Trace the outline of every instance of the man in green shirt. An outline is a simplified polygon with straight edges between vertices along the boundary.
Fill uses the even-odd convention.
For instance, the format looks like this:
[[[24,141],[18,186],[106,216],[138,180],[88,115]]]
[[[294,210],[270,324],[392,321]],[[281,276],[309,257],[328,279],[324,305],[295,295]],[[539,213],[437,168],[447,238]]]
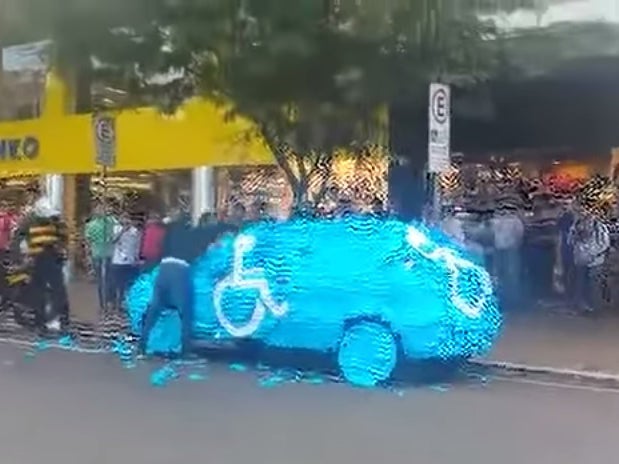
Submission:
[[[114,227],[117,223],[116,219],[110,214],[106,212],[102,205],[96,205],[93,216],[87,223],[85,227],[85,238],[96,277],[100,310],[104,310],[107,303],[111,303],[111,293],[110,270],[111,258],[113,251],[113,235]]]

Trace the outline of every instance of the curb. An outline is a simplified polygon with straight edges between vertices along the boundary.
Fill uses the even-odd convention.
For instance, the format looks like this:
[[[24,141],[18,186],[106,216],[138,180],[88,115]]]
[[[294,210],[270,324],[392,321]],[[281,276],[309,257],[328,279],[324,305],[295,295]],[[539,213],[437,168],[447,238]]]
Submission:
[[[499,361],[485,360],[471,360],[470,365],[492,370],[496,370],[525,375],[529,374],[534,375],[547,376],[564,380],[576,381],[595,384],[602,384],[619,388],[619,374],[591,371],[573,369],[557,368],[546,366],[539,366]]]

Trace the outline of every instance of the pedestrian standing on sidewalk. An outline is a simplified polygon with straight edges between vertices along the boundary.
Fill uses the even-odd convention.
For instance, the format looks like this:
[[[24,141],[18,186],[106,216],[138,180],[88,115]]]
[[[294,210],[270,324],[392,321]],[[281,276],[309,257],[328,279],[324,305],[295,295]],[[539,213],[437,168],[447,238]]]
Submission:
[[[581,310],[589,314],[601,309],[602,297],[603,268],[610,245],[610,236],[609,229],[595,213],[580,207],[574,223],[569,234],[569,242],[573,249],[575,269],[575,283],[577,300]]]
[[[476,257],[478,263],[486,268],[490,273],[490,269],[487,267],[488,259],[488,255],[487,251],[493,242],[492,231],[485,216],[484,210],[478,207],[472,207],[467,211],[459,214],[468,216],[465,222],[466,245],[467,249]]]
[[[105,310],[104,305],[113,303],[111,290],[112,286],[110,271],[111,259],[113,252],[113,236],[117,221],[112,215],[107,213],[102,203],[95,206],[92,218],[86,223],[84,231],[85,239],[95,276],[96,280],[99,307],[101,311]]]
[[[17,252],[22,249],[25,251],[32,270],[28,299],[31,301],[35,316],[35,326],[40,335],[45,336],[49,329],[67,331],[69,327],[69,301],[64,276],[64,267],[66,262],[68,241],[67,227],[60,217],[60,213],[52,207],[50,199],[45,196],[36,201],[31,215],[23,221],[15,235],[12,248]],[[51,303],[51,318],[48,314],[49,303]]]
[[[517,206],[509,201],[499,204],[494,216],[491,220],[494,238],[495,260],[495,266],[499,287],[499,294],[504,311],[517,309],[521,301],[522,290],[520,285],[521,279],[521,250],[524,234],[524,223],[518,212]]]
[[[120,223],[114,227],[114,235],[113,240],[114,246],[111,265],[111,269],[115,309],[120,310],[127,290],[137,275],[139,270],[139,256],[141,240],[141,233],[128,213],[123,213],[120,219]]]
[[[157,212],[152,211],[149,215],[143,233],[141,246],[140,257],[143,262],[143,267],[146,269],[150,269],[156,265],[161,259],[162,249],[166,228]]]
[[[575,271],[573,250],[572,246],[569,242],[570,231],[575,221],[575,215],[573,205],[569,202],[565,202],[563,211],[559,217],[557,224],[558,232],[558,250],[557,254],[560,260],[561,274],[561,285],[563,288],[563,293],[569,301],[573,301],[576,295],[574,290],[575,276]]]
[[[556,216],[551,204],[550,197],[544,193],[538,195],[532,200],[533,212],[528,218],[525,237],[525,250],[524,254],[527,266],[528,288],[534,304],[546,303],[554,294],[554,270],[556,255]]]
[[[463,221],[459,213],[461,211],[452,205],[445,205],[442,211],[441,230],[451,239],[459,245],[464,247],[466,240]]]
[[[16,227],[17,217],[11,210],[8,204],[4,203],[0,208],[0,252],[5,252],[9,250],[13,233]]]

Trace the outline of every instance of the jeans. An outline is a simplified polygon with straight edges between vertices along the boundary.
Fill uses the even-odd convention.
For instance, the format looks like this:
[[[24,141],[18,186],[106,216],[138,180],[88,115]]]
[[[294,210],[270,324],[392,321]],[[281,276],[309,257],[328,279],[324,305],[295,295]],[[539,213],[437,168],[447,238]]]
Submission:
[[[552,297],[554,290],[553,280],[554,276],[554,272],[555,252],[552,244],[542,242],[529,244],[526,249],[526,258],[528,283],[530,295],[535,302]]]
[[[576,301],[580,308],[589,311],[593,311],[601,309],[602,301],[602,266],[576,266],[574,271],[575,277],[575,291]]]
[[[112,293],[114,299],[115,308],[121,308],[123,303],[124,298],[127,291],[135,279],[138,273],[138,267],[133,265],[121,265],[111,264],[111,271]]]
[[[564,292],[564,297],[569,301],[573,302],[577,299],[576,271],[576,267],[572,255],[564,252],[562,255],[562,278],[561,282],[563,286]]]
[[[188,353],[190,349],[193,320],[193,296],[194,292],[190,266],[183,261],[170,258],[163,258],[154,286],[152,298],[144,318],[140,343],[140,351],[145,352],[150,333],[164,310],[172,308],[177,310],[180,316],[182,329],[181,339],[183,353]]]
[[[92,261],[94,269],[97,286],[98,300],[99,306],[101,310],[105,309],[106,304],[112,302],[111,298],[112,294],[111,289],[112,288],[111,281],[111,263],[110,258],[93,258]]]
[[[495,267],[499,285],[499,295],[503,308],[507,310],[516,309],[521,302],[522,291],[521,284],[521,249],[518,247],[503,249],[497,249],[495,253]]]

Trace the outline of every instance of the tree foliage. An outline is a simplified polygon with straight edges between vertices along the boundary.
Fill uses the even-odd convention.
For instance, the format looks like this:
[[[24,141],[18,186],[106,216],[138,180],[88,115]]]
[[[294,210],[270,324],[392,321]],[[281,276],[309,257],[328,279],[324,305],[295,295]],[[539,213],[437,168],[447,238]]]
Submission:
[[[57,0],[52,9],[50,0],[16,0],[21,3],[22,17],[37,18],[39,30],[48,33],[56,44],[57,62],[61,70],[83,73],[128,92],[123,106],[145,101],[154,103],[171,112],[184,100],[195,95],[203,95],[221,104],[229,117],[243,116],[251,119],[288,177],[297,201],[307,201],[308,180],[316,170],[328,168],[334,153],[343,150],[359,152],[385,128],[381,108],[395,101],[425,101],[428,82],[435,79],[464,84],[489,76],[496,64],[496,34],[492,25],[478,19],[472,2],[466,0],[194,0]]]

